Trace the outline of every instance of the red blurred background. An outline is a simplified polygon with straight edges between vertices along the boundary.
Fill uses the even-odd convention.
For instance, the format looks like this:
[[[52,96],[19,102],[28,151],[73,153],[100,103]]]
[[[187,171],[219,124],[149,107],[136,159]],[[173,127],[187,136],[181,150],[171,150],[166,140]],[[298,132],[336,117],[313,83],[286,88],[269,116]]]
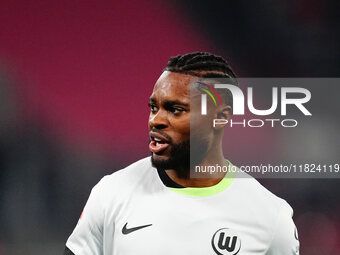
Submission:
[[[226,57],[240,76],[255,77],[335,77],[339,75],[338,63],[340,35],[335,33],[340,21],[335,11],[338,3],[334,1],[299,1],[289,4],[284,1],[273,3],[263,0],[256,2],[238,1],[234,3],[195,1],[78,1],[32,1],[0,1],[0,211],[0,254],[34,254],[38,253],[61,254],[67,237],[74,227],[91,188],[101,177],[148,155],[147,119],[148,115],[147,100],[157,79],[171,56],[196,51],[207,51]],[[298,226],[301,243],[301,254],[339,254],[339,242],[340,213],[337,180],[291,180],[263,180],[273,192],[286,199],[295,209],[295,220]],[[283,157],[288,161],[294,155],[306,159],[313,156],[309,150],[311,143],[330,157],[338,160],[339,139],[336,132],[339,122],[335,121],[319,128],[304,129],[302,133],[288,134],[290,140],[284,142],[284,135],[265,131],[249,131],[245,137],[230,135],[230,141],[234,149],[227,154],[238,163],[251,162],[265,158]],[[326,95],[320,94],[321,115],[328,117],[321,111],[330,109],[331,116],[340,107]],[[325,145],[316,139],[315,134],[328,134],[330,142]],[[298,152],[296,144],[304,144]]]

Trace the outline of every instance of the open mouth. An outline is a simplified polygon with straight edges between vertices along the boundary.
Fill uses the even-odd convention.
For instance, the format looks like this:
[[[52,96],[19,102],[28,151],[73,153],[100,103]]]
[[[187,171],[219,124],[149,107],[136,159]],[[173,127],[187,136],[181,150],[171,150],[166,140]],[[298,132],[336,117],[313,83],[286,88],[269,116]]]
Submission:
[[[163,136],[156,134],[151,134],[150,136],[150,140],[149,147],[150,151],[155,153],[159,153],[165,150],[169,145],[168,141]]]

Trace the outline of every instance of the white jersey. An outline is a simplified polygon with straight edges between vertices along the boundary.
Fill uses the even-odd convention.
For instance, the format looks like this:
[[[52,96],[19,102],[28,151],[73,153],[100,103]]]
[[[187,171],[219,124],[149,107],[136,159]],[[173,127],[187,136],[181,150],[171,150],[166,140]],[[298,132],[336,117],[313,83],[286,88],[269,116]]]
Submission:
[[[76,255],[132,255],[136,254],[151,255],[184,255],[193,254],[198,255],[265,254],[286,255],[299,253],[299,244],[295,226],[292,220],[292,209],[286,202],[274,195],[257,182],[253,177],[243,178],[225,179],[215,186],[204,188],[169,188],[163,184],[156,169],[152,167],[150,157],[141,160],[123,169],[103,178],[93,189],[76,227],[65,245]]]

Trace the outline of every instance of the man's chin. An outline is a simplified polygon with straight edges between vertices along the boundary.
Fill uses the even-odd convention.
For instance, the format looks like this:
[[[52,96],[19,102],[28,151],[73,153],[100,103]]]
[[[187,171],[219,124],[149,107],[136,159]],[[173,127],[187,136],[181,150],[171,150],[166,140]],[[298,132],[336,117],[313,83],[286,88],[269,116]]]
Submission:
[[[171,156],[169,150],[165,149],[167,150],[165,150],[158,152],[154,152],[150,151],[151,155],[154,159],[161,160],[169,160],[167,159],[171,158]]]
[[[190,160],[189,157],[178,159],[180,158],[177,158],[165,155],[157,155],[153,153],[152,152],[151,158],[152,166],[158,169],[168,170],[169,169],[179,170],[180,169],[189,169],[190,164],[189,163]]]
[[[183,171],[188,171],[190,167],[190,143],[191,142],[187,141],[176,145],[176,144],[169,147],[164,151],[160,153],[156,153],[152,152],[151,157],[152,165],[158,169],[165,169],[163,170],[171,169]]]
[[[170,159],[169,155],[165,155],[161,154],[151,153],[151,161],[153,166],[158,169],[171,169],[168,167],[171,167],[171,164],[170,164],[172,160]]]

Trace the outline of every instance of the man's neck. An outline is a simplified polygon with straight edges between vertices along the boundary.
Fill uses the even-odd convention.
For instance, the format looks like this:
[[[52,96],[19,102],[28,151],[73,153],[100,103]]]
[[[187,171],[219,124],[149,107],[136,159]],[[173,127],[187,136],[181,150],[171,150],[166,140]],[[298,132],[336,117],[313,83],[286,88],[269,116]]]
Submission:
[[[210,166],[214,166],[218,165],[222,168],[228,169],[228,161],[223,157],[222,152],[218,157],[210,158],[212,157],[207,157],[197,165],[194,169],[188,170],[188,176],[182,176],[177,170],[173,169],[166,170],[166,174],[176,183],[182,186],[187,187],[209,187],[215,185],[220,182],[223,178],[226,172],[222,172],[214,171],[216,172],[200,171],[198,174],[195,169],[206,169]],[[194,174],[194,178],[190,177]]]

